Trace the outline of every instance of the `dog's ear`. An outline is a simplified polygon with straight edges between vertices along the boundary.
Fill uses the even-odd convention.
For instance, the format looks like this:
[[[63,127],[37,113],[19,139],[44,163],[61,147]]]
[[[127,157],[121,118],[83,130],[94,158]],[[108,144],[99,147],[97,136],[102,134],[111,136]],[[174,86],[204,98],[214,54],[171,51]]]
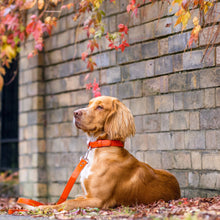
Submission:
[[[104,127],[104,131],[106,132],[111,140],[120,140],[125,141],[126,138],[130,136],[135,134],[136,130],[135,131],[135,126],[134,119],[129,109],[122,103],[119,100],[115,99],[117,100],[113,100],[113,103],[112,110],[107,117]]]

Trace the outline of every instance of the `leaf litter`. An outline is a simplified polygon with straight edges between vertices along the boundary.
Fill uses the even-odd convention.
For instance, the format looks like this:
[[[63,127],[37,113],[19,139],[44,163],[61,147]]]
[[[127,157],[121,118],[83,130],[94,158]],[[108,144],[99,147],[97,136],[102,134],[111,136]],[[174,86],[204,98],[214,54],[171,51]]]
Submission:
[[[113,209],[107,209],[89,208],[83,209],[79,208],[68,211],[63,210],[61,211],[53,210],[45,211],[35,210],[37,211],[20,212],[16,212],[12,215],[20,216],[43,217],[47,217],[50,219],[69,219],[107,219],[111,220],[118,219],[140,219],[153,220],[168,219],[172,220],[176,219],[193,220],[201,219],[212,220],[220,220],[220,196],[215,197],[207,198],[194,198],[192,199],[182,198],[178,200],[174,200],[167,202],[161,200],[147,205],[121,206],[117,207]],[[16,198],[0,198],[0,216],[7,214],[8,209],[15,208],[22,208],[16,204]]]

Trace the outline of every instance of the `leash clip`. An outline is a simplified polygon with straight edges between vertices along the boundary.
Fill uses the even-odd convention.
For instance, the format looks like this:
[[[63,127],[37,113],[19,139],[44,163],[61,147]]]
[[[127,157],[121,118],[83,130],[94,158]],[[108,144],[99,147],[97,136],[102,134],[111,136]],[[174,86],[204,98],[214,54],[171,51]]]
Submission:
[[[86,150],[86,154],[85,155],[80,157],[80,160],[84,159],[88,164],[89,159],[88,161],[88,156],[91,149],[91,147],[89,145],[87,152]]]

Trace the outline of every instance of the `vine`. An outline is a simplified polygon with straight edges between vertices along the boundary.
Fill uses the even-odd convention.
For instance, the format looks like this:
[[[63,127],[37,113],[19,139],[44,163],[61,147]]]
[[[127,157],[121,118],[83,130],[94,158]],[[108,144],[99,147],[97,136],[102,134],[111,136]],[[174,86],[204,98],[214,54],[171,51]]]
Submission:
[[[12,61],[20,51],[20,46],[28,37],[32,35],[35,43],[33,51],[30,51],[28,58],[30,58],[43,50],[44,44],[44,34],[51,35],[52,30],[58,22],[60,13],[64,10],[69,10],[73,8],[74,14],[73,21],[79,20],[82,16],[86,17],[82,25],[89,39],[86,52],[85,50],[81,55],[81,59],[86,62],[87,68],[92,72],[96,66],[96,63],[91,56],[95,49],[99,49],[99,45],[97,39],[105,36],[108,41],[109,43],[108,47],[112,49],[124,51],[126,47],[129,47],[129,42],[127,42],[126,37],[128,35],[129,29],[126,24],[118,24],[118,31],[114,33],[108,33],[105,35],[105,28],[103,21],[106,13],[100,8],[105,0],[82,0],[75,3],[64,4],[62,0],[2,0],[0,3],[0,90],[4,84],[3,77],[6,74],[4,66],[9,67]],[[214,1],[198,0],[161,0],[171,5],[170,11],[172,11],[172,7],[177,4],[179,9],[174,15],[178,17],[174,26],[182,24],[182,32],[185,29],[190,19],[192,19],[194,26],[191,32],[190,38],[188,42],[188,47],[190,48],[194,42],[198,42],[199,35],[204,26],[205,22],[209,19],[208,14],[211,14],[215,5]],[[129,0],[126,10],[135,20],[140,6],[144,5],[146,0]],[[26,22],[26,17],[25,15],[30,8],[34,13],[30,14],[29,22]],[[192,18],[192,9],[199,9],[199,15]],[[59,14],[55,17],[53,11],[58,9]],[[96,82],[89,85],[96,88],[97,88]],[[107,0],[114,4],[115,4],[117,0]],[[152,0],[153,5],[156,0]]]

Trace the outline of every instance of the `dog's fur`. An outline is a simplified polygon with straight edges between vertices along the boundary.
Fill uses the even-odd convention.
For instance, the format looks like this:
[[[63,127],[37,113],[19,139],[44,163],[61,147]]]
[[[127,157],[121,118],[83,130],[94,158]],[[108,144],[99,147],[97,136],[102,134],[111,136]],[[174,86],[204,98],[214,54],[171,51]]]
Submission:
[[[68,200],[59,205],[47,206],[40,206],[41,209],[53,208],[54,209],[63,209],[68,210],[79,207],[83,208],[88,207],[106,208],[113,207],[120,205],[147,204],[161,199],[167,201],[180,198],[180,190],[179,185],[175,177],[170,173],[164,170],[157,170],[145,163],[139,161],[134,157],[124,148],[111,146],[109,147],[98,148],[90,150],[88,157],[89,162],[81,173],[81,182],[85,195],[72,200]],[[89,103],[88,107],[74,111],[75,123],[76,127],[87,133],[88,137],[88,141],[93,141],[101,139],[116,140],[125,141],[127,137],[135,134],[135,128],[133,116],[128,108],[116,98],[103,96],[92,99]]]

